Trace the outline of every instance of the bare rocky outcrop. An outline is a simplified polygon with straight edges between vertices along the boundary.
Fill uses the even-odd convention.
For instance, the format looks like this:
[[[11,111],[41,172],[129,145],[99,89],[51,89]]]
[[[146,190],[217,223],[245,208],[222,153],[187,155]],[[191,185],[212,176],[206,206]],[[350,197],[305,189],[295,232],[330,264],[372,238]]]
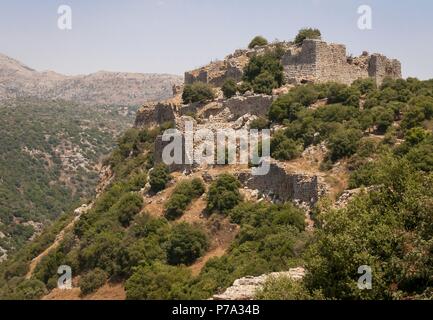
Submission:
[[[24,97],[32,97],[44,99],[54,99],[65,100],[87,105],[113,105],[138,106],[147,101],[156,101],[169,98],[172,94],[172,86],[181,84],[181,77],[174,75],[109,72],[103,71],[87,75],[67,76],[50,71],[38,72],[7,56],[0,54],[0,100]]]
[[[293,280],[298,281],[303,279],[305,275],[305,269],[300,267],[301,268],[293,268],[286,272],[277,272],[264,275],[256,277],[246,277],[236,280],[231,287],[228,288],[224,293],[215,295],[213,296],[213,300],[253,300],[255,297],[258,291],[262,289],[266,282],[271,279],[280,278],[289,278]]]

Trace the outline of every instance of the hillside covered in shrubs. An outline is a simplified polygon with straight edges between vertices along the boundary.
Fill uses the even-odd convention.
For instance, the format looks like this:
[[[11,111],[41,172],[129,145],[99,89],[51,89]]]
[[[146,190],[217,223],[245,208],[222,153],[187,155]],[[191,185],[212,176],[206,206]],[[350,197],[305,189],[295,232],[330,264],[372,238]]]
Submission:
[[[112,172],[111,180],[76,223],[65,229],[73,219],[73,215],[65,215],[31,244],[23,248],[0,266],[0,298],[39,299],[57,287],[57,266],[68,265],[80,279],[79,286],[83,297],[110,283],[119,283],[124,287],[127,299],[208,299],[232,285],[235,280],[247,276],[258,276],[302,266],[306,271],[305,278],[299,282],[286,278],[269,280],[257,294],[257,299],[433,299],[433,293],[433,132],[433,81],[421,81],[417,79],[386,79],[379,85],[372,79],[360,79],[349,85],[332,82],[302,84],[286,86],[280,58],[281,52],[278,47],[252,57],[245,67],[242,80],[237,82],[230,78],[219,88],[199,82],[185,86],[182,97],[185,104],[210,101],[230,98],[244,93],[274,95],[268,114],[250,121],[250,128],[271,128],[271,156],[281,164],[303,169],[315,170],[316,175],[339,188],[324,191],[319,200],[310,209],[297,203],[279,201],[265,196],[254,199],[239,179],[238,168],[215,166],[206,171],[172,172],[165,164],[155,163],[155,139],[171,124],[153,128],[132,128],[118,140],[117,147],[105,162]],[[371,290],[358,290],[358,268],[364,265],[371,266],[374,284]],[[42,257],[34,269],[29,268],[31,261],[49,247],[60,230],[66,230],[59,244]],[[296,41],[321,38],[320,30],[306,29],[300,32]],[[307,166],[306,157],[320,148],[324,155],[312,166]],[[268,42],[259,36],[250,43],[251,48],[263,46]],[[343,203],[339,201],[347,190],[353,195]],[[276,94],[274,90],[284,87],[287,91]]]

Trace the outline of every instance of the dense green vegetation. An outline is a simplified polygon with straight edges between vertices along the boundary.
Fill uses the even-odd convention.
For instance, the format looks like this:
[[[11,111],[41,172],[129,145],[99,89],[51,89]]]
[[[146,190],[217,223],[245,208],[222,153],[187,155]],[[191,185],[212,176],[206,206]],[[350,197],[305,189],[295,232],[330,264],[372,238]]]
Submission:
[[[269,116],[272,121],[282,123],[286,126],[284,130],[274,135],[271,144],[272,153],[275,158],[289,160],[299,155],[303,148],[326,141],[329,151],[328,158],[332,163],[360,152],[368,134],[385,135],[384,143],[378,147],[383,148],[390,147],[386,142],[398,139],[405,139],[410,133],[410,129],[422,130],[431,128],[431,114],[429,110],[433,104],[430,96],[425,94],[431,89],[431,82],[423,82],[413,79],[392,81],[387,79],[379,89],[370,79],[357,81],[350,86],[333,83],[301,86],[278,98],[272,105]],[[309,108],[309,106],[319,100],[325,98],[327,102],[327,107]],[[405,145],[396,149],[400,154]]]
[[[61,101],[46,101],[28,98],[24,99],[4,101],[0,106],[0,230],[6,237],[0,240],[0,247],[12,251],[23,245],[33,234],[35,230],[32,225],[25,222],[32,221],[46,225],[84,200],[92,197],[98,178],[98,163],[103,156],[109,153],[115,144],[115,137],[132,123],[135,109],[110,106],[89,107]]]
[[[208,101],[214,99],[215,95],[215,92],[212,86],[209,84],[201,82],[194,82],[194,83],[190,85],[186,85],[183,92],[182,99],[185,104],[199,102],[203,102]]]
[[[308,272],[303,282],[281,279],[269,281],[257,297],[261,299],[373,299],[432,298],[432,253],[433,223],[432,219],[433,157],[433,81],[403,80],[387,80],[378,88],[372,80],[360,80],[349,86],[333,83],[298,86],[275,101],[267,118],[256,122],[258,128],[280,123],[284,128],[274,135],[271,144],[273,158],[294,159],[307,147],[323,143],[329,151],[321,167],[325,170],[335,167],[348,171],[350,188],[366,188],[343,209],[335,209],[328,199],[323,199],[314,210],[315,232],[305,231],[305,213],[290,203],[278,204],[245,202],[241,197],[239,180],[229,174],[222,174],[210,183],[207,193],[207,221],[201,225],[176,221],[191,203],[205,192],[202,180],[181,179],[165,204],[165,217],[156,217],[142,200],[142,188],[146,185],[149,170],[154,167],[152,152],[154,139],[161,129],[147,130],[134,129],[127,131],[107,162],[111,164],[116,176],[104,193],[97,198],[93,207],[62,240],[60,246],[44,257],[37,267],[31,280],[24,280],[30,260],[45,248],[60,229],[70,221],[68,215],[57,222],[30,246],[26,246],[0,267],[0,298],[37,298],[55,286],[58,265],[71,265],[74,274],[83,276],[83,294],[91,292],[110,280],[124,280],[128,299],[206,299],[228,287],[238,278],[288,270],[293,267],[304,266]],[[198,275],[192,273],[190,267],[211,249],[210,232],[205,223],[217,229],[225,219],[237,226],[238,234],[223,256],[210,259]],[[170,178],[166,166],[157,166],[150,172],[149,183],[157,187],[155,192],[165,188]],[[358,268],[363,265],[371,266],[373,273],[373,289],[362,291],[357,288]],[[89,275],[96,272],[98,276],[91,279]]]

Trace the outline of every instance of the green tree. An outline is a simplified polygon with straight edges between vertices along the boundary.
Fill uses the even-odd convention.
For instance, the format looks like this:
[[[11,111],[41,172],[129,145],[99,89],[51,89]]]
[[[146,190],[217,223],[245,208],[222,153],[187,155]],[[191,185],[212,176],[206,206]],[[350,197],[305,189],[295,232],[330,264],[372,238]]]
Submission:
[[[244,82],[251,84],[251,88],[258,93],[264,93],[268,94],[272,93],[272,89],[280,87],[284,82],[284,70],[278,55],[275,51],[269,51],[263,54],[253,56],[247,65],[244,70]]]
[[[143,207],[143,200],[141,196],[136,193],[125,193],[119,200],[111,209],[112,212],[117,215],[119,221],[124,227],[128,227],[130,223],[133,219],[135,215],[139,213]]]
[[[235,207],[241,200],[241,196],[239,190],[240,186],[240,182],[236,178],[229,174],[222,174],[213,182],[209,188],[208,195],[208,201],[207,210],[210,212],[217,212],[225,214],[231,209]]]
[[[205,191],[205,187],[203,183],[200,178],[195,178],[195,179],[179,182],[172,194],[170,198],[165,205],[165,217],[170,220],[178,219],[182,215],[189,204],[195,199],[201,196]]]
[[[249,49],[252,49],[256,47],[257,46],[263,46],[268,45],[268,40],[261,36],[256,36],[250,43],[248,46]]]
[[[332,161],[336,161],[342,158],[353,155],[355,153],[356,153],[359,141],[362,136],[362,131],[355,129],[341,129],[332,134],[329,140],[328,146],[330,150],[330,157]]]
[[[108,278],[107,273],[101,269],[97,268],[87,273],[80,278],[79,287],[80,285],[81,294],[83,295],[87,295],[94,292],[105,284]]]
[[[224,97],[228,99],[236,95],[237,91],[237,84],[235,80],[231,78],[225,81],[222,87],[222,92],[223,90]]]
[[[299,30],[299,31],[294,41],[294,43],[298,45],[302,44],[304,40],[309,39],[321,39],[321,34],[320,30],[311,28],[306,28]]]
[[[275,133],[271,140],[271,155],[274,159],[281,160],[291,160],[296,158],[300,156],[303,150],[302,145],[292,139],[288,138],[282,131],[277,131],[279,132]]]
[[[171,232],[166,246],[167,258],[168,263],[172,265],[178,265],[182,264],[189,265],[195,262],[208,248],[209,244],[207,236],[203,231],[193,226],[186,223],[181,223],[174,226]]]
[[[154,167],[154,169],[150,172],[149,177],[149,181],[151,188],[152,191],[156,193],[165,189],[167,184],[171,179],[171,178],[168,167],[164,164],[162,163]]]
[[[187,85],[185,86],[182,97],[184,104],[199,102],[204,102],[215,99],[215,92],[212,86],[209,84],[201,82],[194,82],[193,84]]]

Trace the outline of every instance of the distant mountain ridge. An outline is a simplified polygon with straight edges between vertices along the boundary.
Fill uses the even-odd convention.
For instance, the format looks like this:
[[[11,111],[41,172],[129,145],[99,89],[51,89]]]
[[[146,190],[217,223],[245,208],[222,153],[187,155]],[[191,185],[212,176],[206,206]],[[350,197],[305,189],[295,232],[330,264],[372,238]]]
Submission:
[[[130,106],[141,105],[145,102],[165,99],[172,96],[172,86],[182,83],[182,77],[176,75],[162,74],[149,74],[110,72],[102,71],[87,75],[67,76],[51,71],[39,72],[8,56],[0,54],[0,100],[25,97],[34,97],[42,99],[60,99],[83,104],[96,105],[119,105]]]

